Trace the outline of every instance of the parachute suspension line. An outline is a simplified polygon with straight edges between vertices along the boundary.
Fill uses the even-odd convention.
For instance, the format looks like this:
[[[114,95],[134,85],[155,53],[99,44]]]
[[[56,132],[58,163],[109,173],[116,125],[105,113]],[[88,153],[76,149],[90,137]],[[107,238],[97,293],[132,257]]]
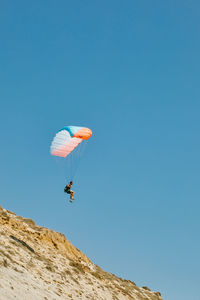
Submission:
[[[75,179],[76,184],[78,184],[80,179],[80,175],[78,171],[77,173],[77,171],[79,168],[81,164],[83,156],[85,152],[86,148],[88,144],[88,141],[86,140],[84,140],[81,144],[78,154],[79,155],[78,159],[79,163],[78,163],[75,175],[75,177],[76,181]]]
[[[73,180],[75,177],[80,164],[80,162],[82,158],[84,152],[87,144],[87,141],[82,141],[82,143],[78,145],[76,149],[67,157],[66,158],[68,161],[68,165],[69,175],[71,180]]]

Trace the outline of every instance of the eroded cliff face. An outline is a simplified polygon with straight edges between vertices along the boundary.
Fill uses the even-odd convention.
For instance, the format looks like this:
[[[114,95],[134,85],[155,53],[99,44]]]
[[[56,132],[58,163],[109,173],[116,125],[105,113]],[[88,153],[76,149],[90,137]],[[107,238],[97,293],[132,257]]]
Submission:
[[[111,300],[123,299],[146,300],[162,300],[160,292],[153,292],[146,287],[140,288],[133,282],[119,278],[112,274],[104,271],[100,268],[92,263],[87,256],[70,243],[63,234],[36,225],[33,220],[20,217],[15,214],[0,207],[0,300],[5,300],[24,299],[28,300],[79,299],[100,299]]]

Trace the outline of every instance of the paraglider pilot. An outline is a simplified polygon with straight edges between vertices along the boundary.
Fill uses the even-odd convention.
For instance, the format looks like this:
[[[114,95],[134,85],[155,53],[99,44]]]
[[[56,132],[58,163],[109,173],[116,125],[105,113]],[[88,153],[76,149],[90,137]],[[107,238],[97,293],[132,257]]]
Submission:
[[[71,186],[73,185],[73,181],[69,181],[71,182],[65,186],[64,191],[65,192],[68,194],[70,194],[70,200],[71,204],[73,199],[74,201],[74,197],[73,197],[75,193],[75,192],[71,190]]]

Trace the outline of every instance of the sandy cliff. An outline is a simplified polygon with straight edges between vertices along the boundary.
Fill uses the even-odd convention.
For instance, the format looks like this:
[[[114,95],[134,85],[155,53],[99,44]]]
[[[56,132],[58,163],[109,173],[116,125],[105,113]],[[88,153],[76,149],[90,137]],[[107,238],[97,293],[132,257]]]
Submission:
[[[83,299],[100,299],[111,300],[123,299],[146,300],[162,300],[160,293],[151,291],[146,287],[139,288],[135,283],[128,280],[124,280],[104,271],[90,261],[88,257],[70,243],[63,234],[36,225],[33,220],[20,217],[11,212],[0,207],[0,300],[12,300],[17,299],[24,300]]]

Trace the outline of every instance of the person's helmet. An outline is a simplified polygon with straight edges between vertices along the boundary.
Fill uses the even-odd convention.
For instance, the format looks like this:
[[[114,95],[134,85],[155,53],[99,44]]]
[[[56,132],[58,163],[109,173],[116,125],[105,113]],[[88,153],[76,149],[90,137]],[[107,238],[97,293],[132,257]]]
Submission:
[[[70,181],[71,186],[73,183],[73,181]]]

